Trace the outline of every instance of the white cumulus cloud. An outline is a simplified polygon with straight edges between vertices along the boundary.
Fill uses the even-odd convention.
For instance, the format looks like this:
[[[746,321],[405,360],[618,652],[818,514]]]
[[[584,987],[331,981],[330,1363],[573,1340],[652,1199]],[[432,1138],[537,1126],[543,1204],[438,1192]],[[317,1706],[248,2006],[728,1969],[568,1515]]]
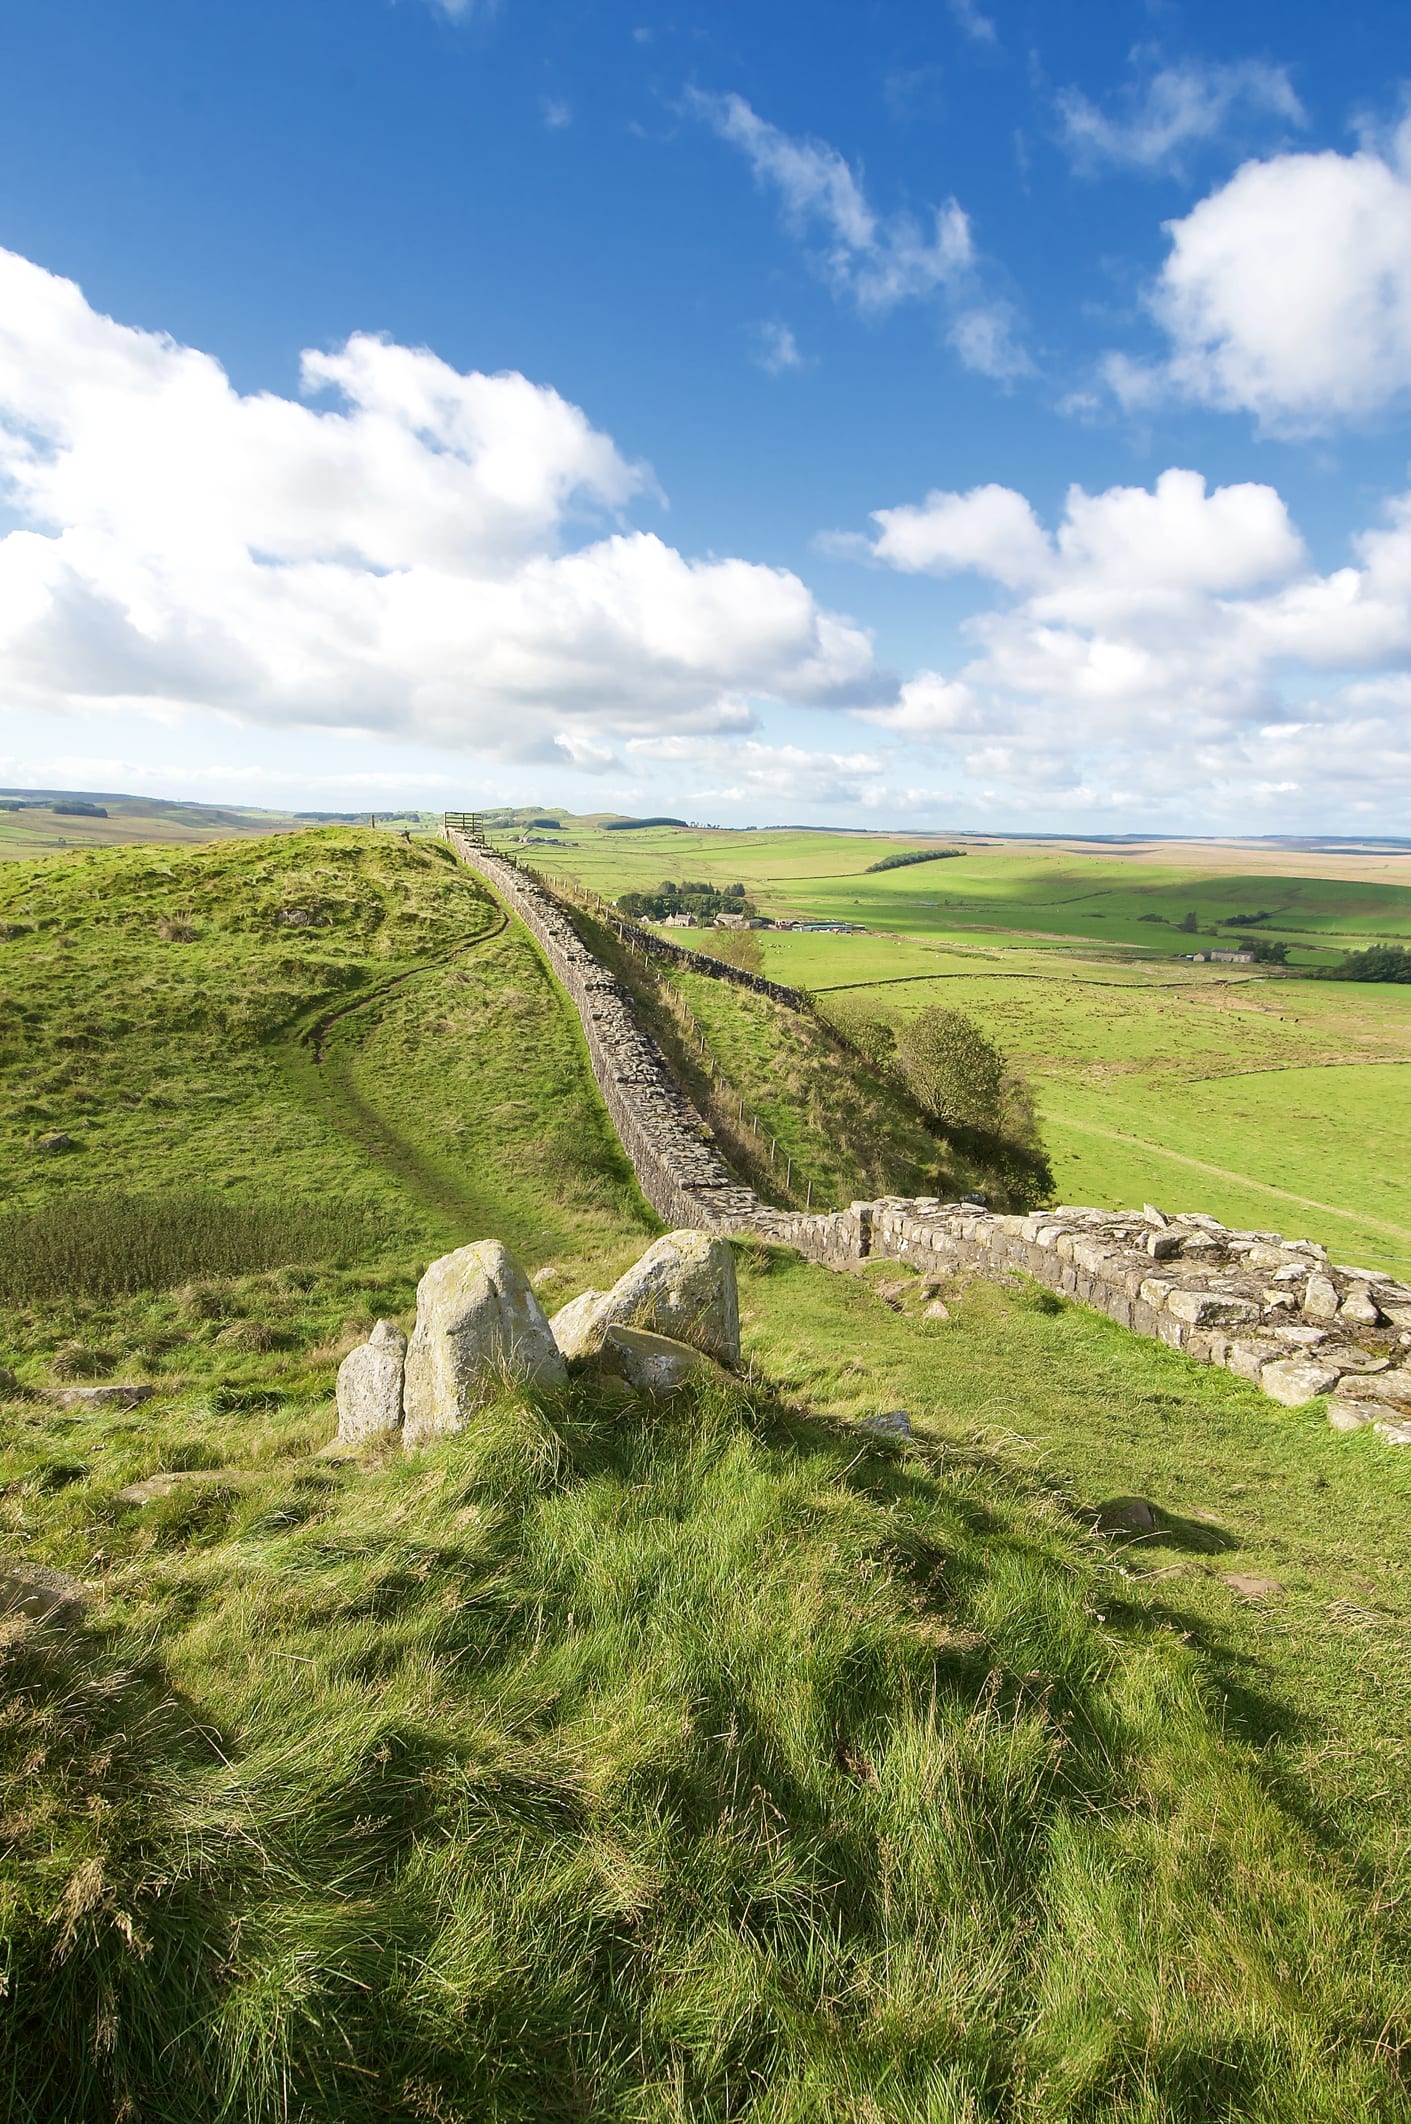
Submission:
[[[1107,380],[1127,403],[1171,393],[1218,408],[1250,412],[1271,432],[1310,433],[1373,416],[1411,400],[1411,127],[1409,120],[1385,154],[1369,145],[1353,153],[1289,153],[1247,163],[1184,217],[1166,224],[1171,248],[1150,297],[1151,310],[1170,341],[1170,355],[1158,365],[1142,366],[1118,354],[1107,361]]]
[[[461,374],[431,353],[362,335],[302,359],[306,402],[237,392],[212,356],[95,313],[76,286],[13,254],[0,252],[0,497],[19,526],[0,539],[0,673],[14,709],[215,709],[255,723],[357,728],[505,757],[602,764],[614,741],[636,730],[736,731],[752,724],[751,699],[839,705],[877,693],[870,640],[851,622],[820,609],[796,575],[736,558],[696,560],[621,521],[621,511],[652,484],[576,406],[520,375]]]
[[[955,669],[917,672],[894,699],[855,711],[879,729],[950,760],[963,784],[1022,805],[1117,811],[1244,831],[1261,815],[1270,829],[1379,819],[1392,831],[1411,796],[1411,494],[1389,503],[1379,524],[1353,538],[1351,562],[1326,574],[1316,570],[1278,492],[1253,482],[1209,489],[1197,472],[1171,468],[1149,488],[1071,489],[1051,530],[1024,495],[996,484],[873,513],[872,558],[912,575],[976,574],[1005,593],[963,623],[971,648]]]

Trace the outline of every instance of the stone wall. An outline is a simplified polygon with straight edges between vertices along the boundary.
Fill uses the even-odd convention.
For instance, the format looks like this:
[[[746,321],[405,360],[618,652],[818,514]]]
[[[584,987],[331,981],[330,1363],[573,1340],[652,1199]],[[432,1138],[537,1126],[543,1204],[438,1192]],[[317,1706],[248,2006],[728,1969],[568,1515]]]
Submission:
[[[1202,1213],[1114,1212],[1072,1206],[1015,1217],[933,1198],[887,1198],[822,1215],[776,1209],[738,1181],[715,1150],[706,1123],[674,1084],[661,1051],[637,1022],[626,992],[589,951],[545,884],[451,830],[451,846],[523,920],[579,1010],[596,1079],[648,1202],[671,1225],[753,1236],[796,1247],[810,1258],[839,1268],[881,1255],[935,1276],[1030,1277],[1202,1362],[1223,1366],[1290,1406],[1330,1393],[1329,1419],[1340,1430],[1372,1426],[1391,1443],[1411,1443],[1411,1288],[1380,1271],[1332,1264],[1322,1246],[1268,1232],[1233,1230]]]

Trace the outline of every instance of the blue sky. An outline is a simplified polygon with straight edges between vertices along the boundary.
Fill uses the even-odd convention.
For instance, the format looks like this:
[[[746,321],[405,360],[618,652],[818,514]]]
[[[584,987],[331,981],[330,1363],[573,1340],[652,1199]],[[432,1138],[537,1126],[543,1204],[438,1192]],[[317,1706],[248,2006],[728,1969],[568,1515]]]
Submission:
[[[1231,832],[1403,830],[1411,771],[1411,159],[1404,8],[1120,5],[633,6],[302,0],[228,8],[80,1],[11,17],[0,53],[0,780],[316,806],[542,801],[736,821]]]

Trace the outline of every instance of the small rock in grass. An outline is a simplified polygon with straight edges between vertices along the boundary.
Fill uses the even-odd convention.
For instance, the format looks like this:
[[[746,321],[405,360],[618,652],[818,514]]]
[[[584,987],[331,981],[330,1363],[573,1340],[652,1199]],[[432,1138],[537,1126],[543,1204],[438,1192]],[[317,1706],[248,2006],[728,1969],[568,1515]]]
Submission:
[[[37,1564],[0,1561],[0,1614],[23,1615],[35,1620],[71,1626],[81,1619],[85,1590],[81,1583],[62,1573]]]
[[[398,1433],[402,1424],[402,1405],[407,1339],[395,1323],[384,1319],[377,1321],[368,1340],[346,1355],[337,1374],[338,1439],[341,1444],[358,1444]]]
[[[901,1311],[905,1297],[913,1285],[909,1278],[875,1282],[871,1287],[874,1295],[894,1310]]]
[[[140,1506],[168,1497],[181,1491],[206,1486],[234,1489],[245,1487],[259,1479],[255,1470],[217,1469],[193,1470],[166,1470],[127,1486],[116,1494],[119,1502]]]
[[[1261,1375],[1261,1386],[1266,1395],[1285,1406],[1299,1408],[1336,1387],[1340,1375],[1337,1370],[1322,1364],[1315,1358],[1294,1358],[1276,1361],[1265,1365]]]
[[[859,1421],[855,1428],[875,1435],[893,1438],[912,1439],[915,1433],[907,1412],[902,1408],[878,1413]]]
[[[669,1395],[689,1379],[717,1373],[717,1367],[704,1353],[675,1338],[618,1323],[607,1329],[599,1356],[603,1371],[621,1377],[629,1386],[653,1395]]]
[[[1330,1427],[1339,1432],[1348,1432],[1370,1425],[1377,1408],[1375,1402],[1350,1400],[1335,1394],[1329,1401],[1327,1419]]]
[[[1150,1532],[1155,1530],[1157,1524],[1153,1507],[1150,1501],[1141,1496],[1116,1496],[1096,1508],[1096,1519],[1099,1529],[1105,1532]]]
[[[39,1153],[49,1155],[57,1154],[72,1149],[73,1138],[66,1132],[55,1131],[44,1134],[37,1139],[36,1149]]]
[[[922,1312],[922,1318],[937,1321],[945,1321],[951,1318],[951,1311],[941,1299],[935,1298],[925,1305]]]
[[[1247,1573],[1222,1574],[1224,1584],[1248,1600],[1262,1601],[1285,1591],[1281,1582],[1275,1579]]]
[[[155,1391],[150,1384],[117,1384],[100,1386],[44,1388],[34,1390],[39,1396],[61,1407],[134,1407],[149,1400]]]

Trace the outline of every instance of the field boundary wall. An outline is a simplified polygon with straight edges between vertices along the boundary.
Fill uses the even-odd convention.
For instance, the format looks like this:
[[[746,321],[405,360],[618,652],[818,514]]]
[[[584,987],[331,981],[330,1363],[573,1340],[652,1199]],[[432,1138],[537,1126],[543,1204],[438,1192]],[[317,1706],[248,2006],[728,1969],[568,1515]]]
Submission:
[[[1411,1442],[1411,1288],[1380,1271],[1330,1263],[1325,1247],[1272,1233],[1234,1230],[1203,1213],[1121,1212],[1070,1206],[1018,1216],[936,1198],[885,1198],[818,1215],[778,1209],[741,1183],[721,1158],[699,1113],[676,1085],[661,1050],[638,1021],[626,990],[586,947],[563,907],[542,881],[453,828],[445,835],[456,857],[478,872],[530,931],[580,1015],[594,1075],[645,1197],[666,1223],[789,1244],[813,1260],[840,1269],[883,1256],[940,1279],[974,1274],[998,1280],[1028,1277],[1200,1362],[1226,1367],[1290,1406],[1331,1393],[1330,1418],[1339,1429],[1373,1426],[1392,1443]],[[786,1000],[794,993],[745,975],[746,983]],[[701,965],[701,956],[664,944],[663,953]]]

